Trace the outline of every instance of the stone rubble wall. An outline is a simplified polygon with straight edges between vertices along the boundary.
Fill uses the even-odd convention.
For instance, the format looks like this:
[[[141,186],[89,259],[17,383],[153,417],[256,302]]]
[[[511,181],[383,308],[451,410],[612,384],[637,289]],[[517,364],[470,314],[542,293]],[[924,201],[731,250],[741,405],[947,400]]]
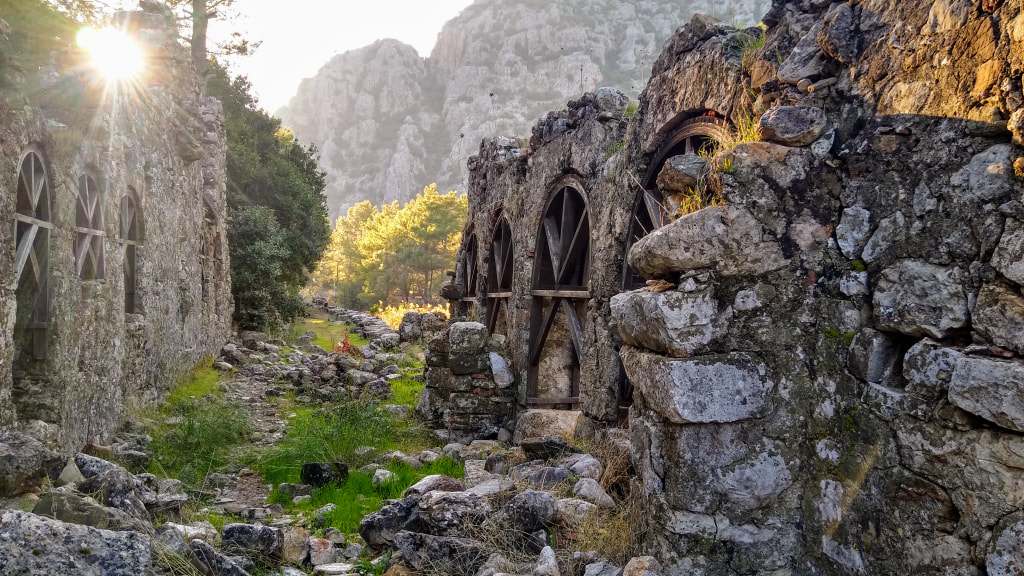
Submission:
[[[120,423],[127,407],[160,398],[175,380],[203,356],[215,355],[229,335],[232,310],[226,230],[226,142],[219,101],[202,97],[186,50],[178,44],[171,14],[162,6],[147,2],[145,10],[119,15],[147,51],[148,72],[134,89],[102,91],[101,80],[87,80],[78,92],[63,90],[92,72],[45,70],[40,73],[52,101],[63,99],[86,110],[81,118],[57,120],[52,109],[40,107],[32,95],[20,92],[23,76],[0,104],[0,222],[0,245],[7,246],[0,257],[0,405],[0,426],[14,427],[36,421],[45,422],[53,445],[67,452],[91,442],[104,443]],[[52,230],[49,237],[49,316],[46,331],[47,354],[31,378],[13,372],[15,352],[12,340],[16,314],[13,237],[16,189],[20,160],[31,149],[44,157],[50,188]],[[82,280],[75,273],[72,251],[78,177],[89,170],[101,190],[105,268],[102,279]],[[124,313],[124,246],[121,241],[120,202],[130,186],[137,192],[142,233],[137,258],[137,314]]]
[[[471,166],[470,216],[479,234],[499,206],[510,215],[517,241],[515,308],[507,349],[522,380],[529,321],[529,249],[556,170],[545,170],[549,156],[586,175],[595,237],[587,347],[593,353],[582,368],[583,413],[607,422],[613,367],[622,366],[635,390],[629,421],[635,466],[654,523],[650,550],[672,574],[1012,574],[1024,559],[1022,502],[1024,407],[1024,148],[1024,1],[819,2],[777,2],[767,18],[767,43],[744,56],[759,30],[738,31],[699,16],[668,41],[628,128],[621,152],[607,155],[608,139],[592,139],[581,129],[534,141],[522,155],[497,141],[485,144]],[[713,109],[737,123],[748,113],[760,119],[764,141],[743,144],[717,161],[723,204],[686,214],[645,237],[624,254],[634,187],[679,119]],[[617,294],[623,259],[660,287]],[[552,124],[544,119],[534,133],[544,134]]]

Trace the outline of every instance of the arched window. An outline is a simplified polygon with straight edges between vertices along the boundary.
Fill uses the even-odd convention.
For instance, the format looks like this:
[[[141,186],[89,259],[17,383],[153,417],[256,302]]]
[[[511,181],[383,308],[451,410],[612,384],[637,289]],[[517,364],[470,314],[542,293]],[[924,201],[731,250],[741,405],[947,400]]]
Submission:
[[[465,272],[462,284],[462,301],[471,303],[475,302],[478,291],[478,244],[477,235],[470,231],[465,245],[464,258]]]
[[[685,154],[695,154],[708,149],[729,136],[729,126],[725,119],[713,113],[692,118],[680,124],[655,154],[641,183],[644,188],[635,194],[626,247],[626,256],[633,244],[651,232],[667,223],[667,216],[665,212],[665,199],[657,186],[657,177],[670,158]],[[636,289],[645,285],[645,280],[634,273],[628,263],[628,258],[624,258],[623,267],[623,289],[627,291]]]
[[[487,325],[490,333],[506,334],[508,329],[508,304],[512,294],[512,282],[513,268],[511,228],[507,219],[500,214],[490,243],[487,261]]]
[[[586,324],[586,309],[589,298],[590,257],[590,226],[587,202],[582,192],[572,185],[566,185],[557,189],[548,201],[539,228],[535,257],[529,342],[530,366],[527,385],[527,406],[575,409],[579,403],[579,383],[580,361],[583,356],[583,329]]]
[[[136,296],[137,278],[137,251],[141,237],[141,213],[139,209],[137,195],[133,188],[129,188],[127,193],[122,197],[120,207],[120,236],[124,249],[123,269],[124,279],[124,309],[126,314],[133,314],[138,312],[138,308]]]
[[[17,312],[14,339],[16,349],[15,364],[20,365],[30,359],[40,360],[46,358],[46,326],[48,319],[48,280],[49,232],[52,228],[50,209],[50,189],[43,159],[38,153],[31,151],[23,156],[19,169],[16,196],[15,231],[15,263]]]
[[[78,193],[76,199],[76,221],[74,251],[75,270],[78,277],[84,280],[100,279],[104,277],[104,237],[102,215],[101,196],[95,181],[90,175],[84,174],[78,180]]]

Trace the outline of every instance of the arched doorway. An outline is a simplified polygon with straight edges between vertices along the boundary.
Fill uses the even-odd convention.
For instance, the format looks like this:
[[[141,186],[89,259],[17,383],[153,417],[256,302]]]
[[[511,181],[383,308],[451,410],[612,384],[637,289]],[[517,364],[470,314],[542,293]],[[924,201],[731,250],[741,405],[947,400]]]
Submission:
[[[509,313],[508,307],[512,292],[512,284],[513,268],[511,227],[506,217],[502,214],[498,218],[489,248],[487,260],[487,316],[486,320],[489,333],[507,334]]]
[[[50,188],[43,158],[38,152],[30,151],[23,156],[19,169],[16,196],[15,231],[15,273],[17,280],[16,296],[17,304],[16,321],[13,337],[15,345],[15,358],[14,363],[16,376],[32,373],[35,363],[46,358],[47,351],[49,234],[52,227],[50,205]]]
[[[137,278],[137,254],[141,236],[141,215],[136,192],[130,187],[121,200],[120,211],[120,230],[121,240],[124,247],[123,272],[124,278],[124,309],[126,314],[140,313],[136,296]]]
[[[463,275],[461,281],[462,294],[460,301],[462,317],[475,317],[476,302],[478,294],[479,249],[477,236],[471,227],[463,233],[465,240],[463,253],[464,257],[463,266]]]
[[[547,204],[539,226],[535,257],[529,342],[529,368],[527,388],[527,405],[533,407],[576,409],[579,404],[580,359],[583,355],[583,329],[586,325],[587,304],[590,297],[589,286],[591,250],[591,234],[587,201],[582,191],[570,184],[556,189]]]
[[[652,161],[641,182],[642,187],[634,197],[623,261],[622,287],[624,292],[642,288],[646,281],[632,270],[628,262],[628,253],[634,244],[651,232],[665,225],[668,221],[665,206],[665,200],[657,185],[657,179],[666,162],[674,156],[707,152],[721,141],[730,137],[730,126],[725,118],[713,112],[691,118],[679,124],[652,157]],[[625,421],[633,401],[633,388],[621,367],[618,381],[619,415],[620,421]]]

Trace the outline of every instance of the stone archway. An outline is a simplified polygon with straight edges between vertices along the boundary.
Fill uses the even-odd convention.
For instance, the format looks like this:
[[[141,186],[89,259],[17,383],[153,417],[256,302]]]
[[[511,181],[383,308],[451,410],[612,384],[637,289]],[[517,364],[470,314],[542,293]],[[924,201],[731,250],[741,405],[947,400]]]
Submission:
[[[487,305],[486,322],[490,333],[508,334],[509,302],[512,295],[513,263],[511,227],[506,217],[500,213],[490,244],[487,260]]]
[[[571,183],[558,187],[547,203],[539,227],[535,256],[529,341],[529,366],[526,403],[530,407],[576,409],[579,405],[580,361],[583,355],[583,329],[586,325],[587,304],[590,298],[589,285],[591,262],[591,234],[587,200],[583,192]]]
[[[14,370],[16,380],[41,378],[45,376],[43,363],[47,356],[47,331],[49,316],[48,287],[49,269],[49,238],[53,225],[51,221],[51,197],[49,181],[43,157],[35,151],[29,151],[23,156],[19,169],[16,196],[15,231],[15,274],[17,279],[16,298],[17,303],[16,320],[13,336],[15,347]]]

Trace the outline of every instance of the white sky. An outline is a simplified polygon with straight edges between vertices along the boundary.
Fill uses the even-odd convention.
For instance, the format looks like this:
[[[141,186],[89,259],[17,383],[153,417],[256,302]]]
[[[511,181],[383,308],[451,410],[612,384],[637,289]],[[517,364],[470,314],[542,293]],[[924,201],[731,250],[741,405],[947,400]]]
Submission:
[[[314,75],[334,55],[365,46],[381,38],[394,38],[413,46],[423,58],[428,56],[444,23],[454,17],[473,0],[235,0],[234,9],[240,15],[235,21],[226,23],[211,22],[210,36],[214,41],[218,35],[239,31],[251,40],[262,40],[263,44],[252,56],[239,59],[231,65],[231,73],[247,75],[262,107],[270,113],[285,105],[294,94],[301,80]]]

